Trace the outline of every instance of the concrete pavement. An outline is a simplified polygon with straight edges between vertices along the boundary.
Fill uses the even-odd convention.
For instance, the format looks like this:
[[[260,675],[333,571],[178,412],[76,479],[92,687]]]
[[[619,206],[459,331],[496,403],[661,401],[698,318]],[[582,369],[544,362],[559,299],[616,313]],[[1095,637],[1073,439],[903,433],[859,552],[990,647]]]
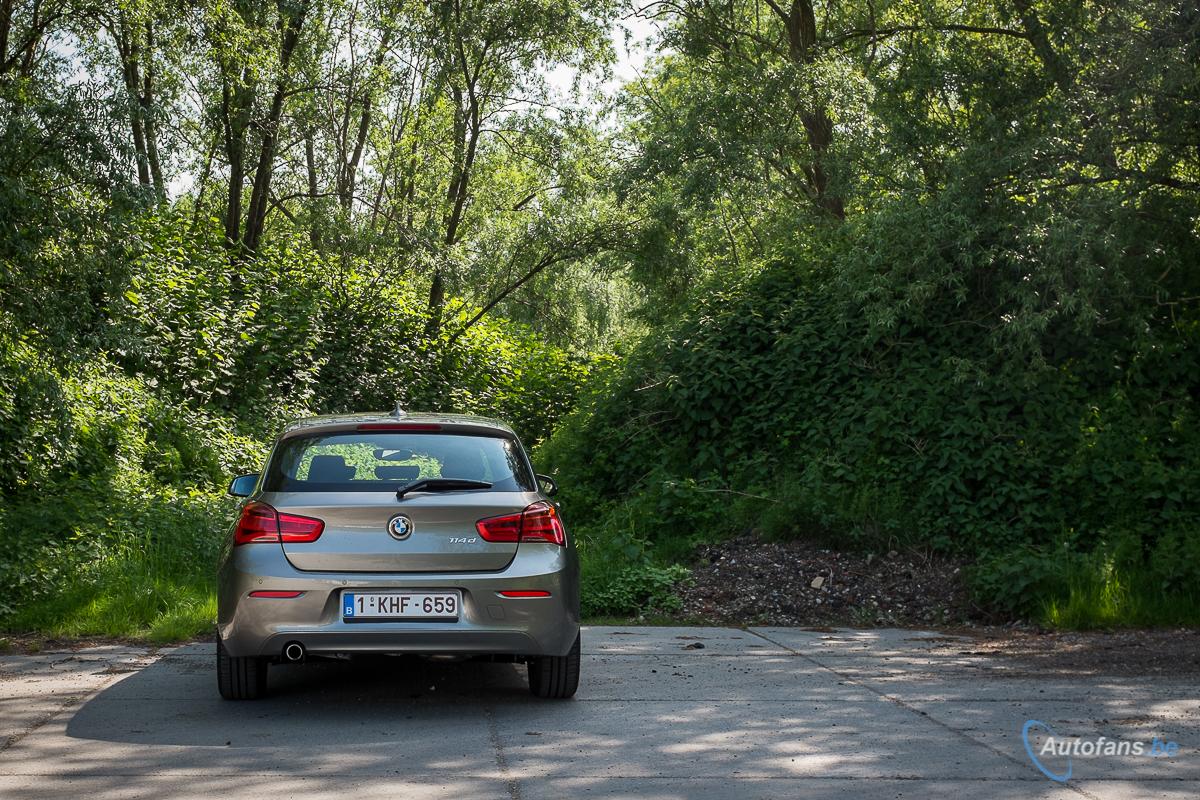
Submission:
[[[225,703],[216,694],[211,644],[190,645],[158,652],[118,647],[0,658],[0,798],[283,798],[488,798],[532,800],[572,796],[650,798],[928,797],[1031,798],[1193,798],[1200,795],[1200,705],[1194,681],[1043,676],[1013,663],[972,655],[968,641],[905,630],[845,630],[595,627],[585,629],[583,680],[575,701],[539,701],[527,693],[523,668],[499,664],[443,664],[380,659],[365,663],[320,663],[272,668],[270,698],[250,703]],[[1170,758],[1124,756],[1073,758],[1071,781],[1052,782],[1033,766],[1021,737],[1028,719],[1041,720],[1062,737],[1176,741],[1181,750]],[[1065,768],[1066,758],[1045,758],[1052,771]]]

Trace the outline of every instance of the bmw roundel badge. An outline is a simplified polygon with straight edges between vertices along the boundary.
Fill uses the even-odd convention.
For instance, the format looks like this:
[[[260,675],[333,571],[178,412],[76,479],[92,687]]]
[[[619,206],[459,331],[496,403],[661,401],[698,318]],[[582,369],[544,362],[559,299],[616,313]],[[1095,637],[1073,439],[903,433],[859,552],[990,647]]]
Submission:
[[[387,530],[390,536],[397,540],[405,540],[413,533],[414,526],[410,518],[405,515],[401,514],[395,516],[390,519],[387,525]]]

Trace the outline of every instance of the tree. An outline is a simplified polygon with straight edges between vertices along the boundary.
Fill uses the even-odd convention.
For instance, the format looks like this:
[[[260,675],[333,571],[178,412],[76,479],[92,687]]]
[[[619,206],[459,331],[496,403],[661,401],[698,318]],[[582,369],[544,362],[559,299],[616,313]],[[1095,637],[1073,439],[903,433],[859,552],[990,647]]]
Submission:
[[[218,6],[209,20],[211,42],[220,77],[221,94],[218,110],[229,173],[224,219],[226,245],[236,258],[255,255],[262,242],[285,106],[293,91],[292,61],[300,44],[310,6],[309,0],[279,0],[273,6],[248,0],[240,0],[231,6]],[[256,135],[257,160],[252,170],[248,167],[247,148],[251,128]],[[243,218],[242,203],[246,176],[251,180],[250,201]],[[271,93],[260,108],[257,102],[260,88]]]

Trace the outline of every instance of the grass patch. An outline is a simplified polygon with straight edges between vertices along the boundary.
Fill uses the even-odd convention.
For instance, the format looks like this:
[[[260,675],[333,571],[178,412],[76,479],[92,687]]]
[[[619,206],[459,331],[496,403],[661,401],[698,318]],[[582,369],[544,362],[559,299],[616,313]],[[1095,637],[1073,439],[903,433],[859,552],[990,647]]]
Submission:
[[[1068,567],[1065,585],[1058,594],[1042,601],[1039,620],[1049,627],[1068,629],[1083,629],[1166,626],[1200,626],[1200,593],[1166,590],[1156,575],[1148,569],[1133,567],[1120,568],[1103,559],[1088,559]]]
[[[93,584],[72,586],[62,593],[32,601],[6,620],[4,627],[13,632],[38,632],[52,637],[101,636],[137,639],[160,643],[183,641],[211,630],[216,618],[216,600],[213,586],[194,581],[140,575],[135,577],[122,577]]]
[[[80,484],[57,496],[32,498],[8,506],[0,520],[0,582],[13,588],[0,601],[0,632],[58,637],[100,636],[166,643],[186,640],[211,631],[216,619],[215,574],[221,542],[230,511],[227,502],[215,495],[157,487]]]
[[[1052,628],[1082,630],[1104,628],[1200,626],[1200,592],[1194,579],[1195,559],[1189,554],[1174,558],[1167,537],[1149,560],[1121,539],[1092,553],[1078,553],[1064,547],[1045,549],[1028,547],[1006,552],[996,552],[978,561],[968,577],[977,601],[1001,619],[1021,618],[1035,621]]]

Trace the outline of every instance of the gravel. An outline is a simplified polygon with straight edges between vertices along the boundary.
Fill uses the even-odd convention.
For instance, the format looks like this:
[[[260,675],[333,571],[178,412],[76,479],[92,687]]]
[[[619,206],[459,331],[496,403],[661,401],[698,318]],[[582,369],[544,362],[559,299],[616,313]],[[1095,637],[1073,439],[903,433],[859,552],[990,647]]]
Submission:
[[[692,583],[680,591],[683,617],[743,625],[756,624],[788,626],[839,625],[870,626],[927,625],[958,625],[971,622],[978,614],[969,602],[962,578],[963,561],[892,550],[880,553],[848,553],[824,549],[804,541],[773,542],[747,535],[697,550]]]
[[[835,552],[804,541],[772,542],[748,535],[697,550],[692,583],[679,591],[684,605],[678,617],[691,623],[817,627],[920,627],[968,637],[968,643],[953,637],[934,647],[964,655],[985,656],[1033,675],[1094,676],[1154,676],[1166,679],[1189,679],[1200,674],[1200,629],[1159,629],[1099,631],[1051,631],[1019,620],[1000,626],[971,604],[962,577],[965,561],[893,551],[874,553]]]

